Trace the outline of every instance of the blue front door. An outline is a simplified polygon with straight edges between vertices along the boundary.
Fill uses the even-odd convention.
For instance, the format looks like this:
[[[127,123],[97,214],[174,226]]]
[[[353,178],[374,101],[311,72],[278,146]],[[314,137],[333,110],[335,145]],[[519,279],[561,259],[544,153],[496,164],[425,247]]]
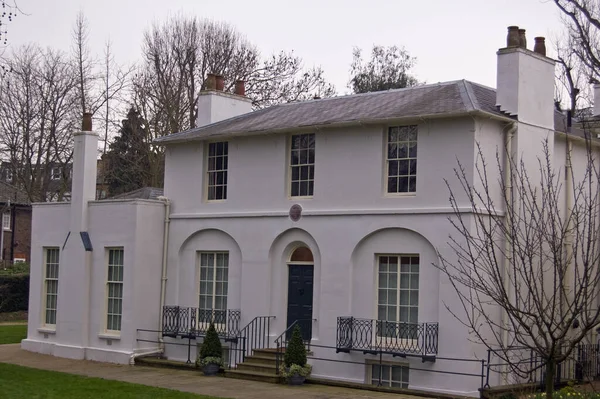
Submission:
[[[300,327],[304,341],[310,341],[312,334],[312,309],[313,295],[314,265],[296,265],[290,264],[289,269],[288,298],[287,319],[287,325],[289,328],[295,321]],[[288,334],[288,339],[292,332],[291,329]]]

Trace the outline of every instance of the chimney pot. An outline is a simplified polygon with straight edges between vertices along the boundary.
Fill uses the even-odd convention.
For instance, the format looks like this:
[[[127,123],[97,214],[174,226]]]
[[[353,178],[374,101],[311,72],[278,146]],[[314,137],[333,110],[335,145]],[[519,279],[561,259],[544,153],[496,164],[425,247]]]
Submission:
[[[241,96],[245,96],[245,81],[243,80],[237,80],[235,83],[235,87],[234,92],[235,94]]]
[[[83,113],[82,126],[82,131],[86,131],[91,132],[92,130],[92,114],[88,112],[84,112],[86,113]]]
[[[546,56],[546,52],[545,39],[544,37],[536,37],[534,38],[535,42],[534,49],[533,51],[543,56]]]
[[[223,75],[215,75],[216,85],[216,90],[219,91],[223,91],[225,83],[224,84],[224,79]]]
[[[526,30],[524,29],[520,29],[518,30],[519,36],[519,47],[525,49],[527,49]]]
[[[208,73],[207,76],[205,83],[205,90],[216,90],[216,75],[212,73]]]
[[[507,47],[519,47],[520,43],[519,34],[519,27],[517,26],[509,26],[508,28],[507,41]]]

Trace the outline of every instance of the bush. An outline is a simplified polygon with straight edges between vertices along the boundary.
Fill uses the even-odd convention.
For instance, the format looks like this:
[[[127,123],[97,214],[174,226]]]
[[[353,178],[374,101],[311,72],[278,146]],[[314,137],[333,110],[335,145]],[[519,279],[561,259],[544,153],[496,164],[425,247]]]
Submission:
[[[216,331],[213,323],[211,323],[205,337],[200,349],[200,353],[199,357],[201,362],[205,359],[212,358],[211,360],[218,358],[220,363],[223,351],[220,339]],[[210,361],[210,363],[217,363],[216,361]]]
[[[300,328],[297,324],[293,331],[292,336],[287,346],[284,356],[284,365],[289,368],[293,365],[297,365],[302,367],[307,364],[307,355],[305,346],[302,337]]]
[[[29,290],[29,274],[25,275],[16,275],[0,276],[0,312],[9,312],[26,311],[28,310]]]

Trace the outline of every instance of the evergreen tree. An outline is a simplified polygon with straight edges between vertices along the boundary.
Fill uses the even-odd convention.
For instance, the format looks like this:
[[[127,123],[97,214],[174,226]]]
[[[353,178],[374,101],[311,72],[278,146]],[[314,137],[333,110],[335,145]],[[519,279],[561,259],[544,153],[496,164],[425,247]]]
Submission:
[[[213,323],[211,323],[207,332],[204,340],[201,346],[200,353],[200,359],[211,358],[222,358],[222,345]]]
[[[146,123],[136,110],[131,108],[122,123],[119,136],[116,137],[110,145],[105,157],[106,166],[105,171],[106,175],[105,180],[109,187],[109,191],[111,196],[135,190],[148,186],[161,185],[154,182],[150,159],[153,155]]]
[[[292,336],[287,346],[284,356],[284,363],[286,367],[290,367],[295,364],[304,367],[307,363],[307,355],[305,346],[303,341],[301,332],[300,328],[297,324],[293,331]]]

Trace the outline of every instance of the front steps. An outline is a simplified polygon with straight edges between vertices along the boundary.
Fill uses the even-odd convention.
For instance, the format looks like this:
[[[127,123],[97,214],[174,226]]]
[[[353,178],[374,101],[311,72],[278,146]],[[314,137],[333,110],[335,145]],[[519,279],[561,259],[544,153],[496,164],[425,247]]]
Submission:
[[[277,349],[256,349],[251,356],[246,357],[244,362],[237,365],[237,369],[225,370],[226,377],[232,378],[249,380],[273,383],[277,383],[281,381],[281,377],[277,373],[276,367],[277,363]],[[280,360],[284,360],[282,356]]]

